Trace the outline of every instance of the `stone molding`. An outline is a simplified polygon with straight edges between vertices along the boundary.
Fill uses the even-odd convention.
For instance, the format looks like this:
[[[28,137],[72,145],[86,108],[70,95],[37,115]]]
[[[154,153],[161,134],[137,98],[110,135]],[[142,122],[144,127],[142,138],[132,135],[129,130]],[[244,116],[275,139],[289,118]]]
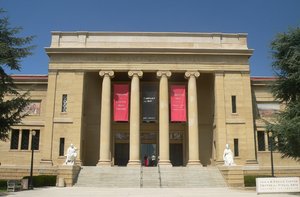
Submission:
[[[56,117],[53,119],[53,123],[73,123],[73,119],[71,118],[66,118]]]
[[[85,31],[63,32],[57,31],[52,33],[51,48],[77,48],[81,47],[86,49],[95,48],[112,49],[110,48],[121,49],[128,48],[126,49],[146,48],[163,49],[167,48],[172,49],[193,49],[191,50],[200,49],[219,49],[248,50],[247,41],[247,34],[243,33],[196,33],[174,32],[83,32]]]
[[[23,123],[23,125],[32,126],[45,126],[45,121],[39,120],[25,120],[19,125],[16,126],[21,126]]]
[[[215,71],[214,74],[216,76],[224,76],[225,74],[225,72],[223,71]]]
[[[226,123],[229,124],[244,124],[247,122],[243,119],[226,119]]]

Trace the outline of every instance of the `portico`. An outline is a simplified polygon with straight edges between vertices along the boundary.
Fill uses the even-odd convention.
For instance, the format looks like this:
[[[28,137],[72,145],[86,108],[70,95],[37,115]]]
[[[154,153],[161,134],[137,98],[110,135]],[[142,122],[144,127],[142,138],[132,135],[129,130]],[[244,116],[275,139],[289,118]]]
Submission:
[[[152,81],[152,84],[159,83],[159,90],[151,90],[153,91],[159,92],[159,101],[155,107],[159,107],[159,119],[155,119],[150,122],[144,122],[146,128],[150,123],[158,125],[158,131],[153,130],[147,134],[154,136],[151,140],[149,138],[150,144],[154,145],[160,152],[153,151],[149,156],[155,154],[155,157],[159,158],[159,164],[171,166],[170,157],[170,134],[169,125],[170,121],[169,116],[169,90],[168,79],[173,74],[169,71],[157,71],[156,74],[159,82]],[[128,123],[125,119],[125,123],[129,124],[129,158],[128,165],[141,165],[141,145],[140,112],[140,105],[141,107],[140,96],[141,89],[140,86],[140,79],[143,75],[143,71],[128,71],[128,75],[131,79],[130,92],[130,119]],[[188,107],[188,121],[179,122],[188,127],[184,129],[188,132],[187,146],[189,150],[187,164],[190,165],[200,165],[199,152],[199,138],[198,123],[197,90],[196,78],[200,76],[200,73],[196,71],[189,71],[182,73],[189,82],[182,84],[187,84],[188,95],[187,99]],[[113,162],[109,154],[112,152],[110,143],[111,125],[111,95],[111,79],[115,72],[111,70],[107,70],[98,72],[103,78],[102,82],[101,109],[101,121],[102,123],[100,127],[100,158],[97,165],[111,165]],[[146,86],[143,91],[147,91]],[[185,108],[185,103],[181,106]],[[181,131],[182,136],[185,131]],[[176,122],[173,126],[176,127]],[[142,144],[149,144],[145,142]]]

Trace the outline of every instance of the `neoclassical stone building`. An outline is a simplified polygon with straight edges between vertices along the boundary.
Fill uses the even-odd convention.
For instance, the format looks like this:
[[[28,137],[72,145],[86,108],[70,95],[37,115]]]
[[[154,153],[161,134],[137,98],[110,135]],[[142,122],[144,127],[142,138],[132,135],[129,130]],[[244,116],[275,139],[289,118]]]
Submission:
[[[42,167],[61,165],[64,161],[67,148],[72,142],[78,149],[77,163],[86,166],[125,166],[144,165],[144,156],[159,158],[159,164],[169,166],[223,166],[223,152],[226,144],[230,144],[236,165],[260,170],[269,165],[268,137],[265,132],[265,122],[271,120],[274,113],[282,108],[272,97],[268,85],[275,78],[257,77],[250,78],[249,59],[254,51],[247,46],[247,34],[201,33],[163,33],[105,32],[52,32],[51,46],[45,49],[49,59],[49,72],[47,76],[13,76],[21,91],[30,90],[32,102],[28,108],[29,115],[24,119],[23,124],[17,125],[12,129],[10,140],[0,143],[1,166],[18,166],[29,165],[31,143],[35,148],[35,165]],[[295,166],[300,165],[292,160],[280,159],[280,154],[275,153],[275,164],[281,166]],[[34,137],[30,136],[34,129],[38,134]]]

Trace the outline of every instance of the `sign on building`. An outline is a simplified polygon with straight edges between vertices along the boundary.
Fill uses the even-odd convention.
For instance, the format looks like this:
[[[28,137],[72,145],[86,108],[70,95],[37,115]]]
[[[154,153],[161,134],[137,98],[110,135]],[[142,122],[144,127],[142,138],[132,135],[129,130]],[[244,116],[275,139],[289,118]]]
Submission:
[[[171,88],[170,98],[171,102],[171,121],[174,122],[185,122],[186,120],[186,87],[183,85],[172,85]]]
[[[114,121],[128,121],[129,103],[129,85],[127,84],[114,84]]]
[[[157,121],[157,109],[158,105],[157,90],[157,86],[153,84],[146,84],[143,86],[142,93],[142,118],[144,122],[150,122]]]
[[[281,177],[279,178],[256,178],[256,192],[259,193],[281,193],[296,192],[300,192],[300,178],[298,177]]]

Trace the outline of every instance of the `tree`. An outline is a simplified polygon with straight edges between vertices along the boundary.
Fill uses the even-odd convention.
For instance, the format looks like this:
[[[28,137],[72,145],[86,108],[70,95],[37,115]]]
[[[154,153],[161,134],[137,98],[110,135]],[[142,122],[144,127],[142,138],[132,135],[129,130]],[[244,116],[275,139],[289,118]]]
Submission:
[[[30,55],[33,48],[33,46],[29,46],[34,36],[20,37],[16,36],[21,32],[22,28],[18,27],[10,27],[9,19],[5,16],[3,16],[5,12],[4,10],[0,8],[0,16],[1,14],[0,23],[0,140],[5,141],[8,137],[8,133],[13,125],[20,123],[23,117],[27,115],[23,113],[24,108],[27,106],[29,101],[27,93],[21,95],[16,89],[16,87],[11,76],[6,73],[5,68],[10,70],[14,70],[19,71],[21,68],[21,59]]]
[[[272,90],[274,97],[286,106],[284,111],[278,114],[276,122],[268,125],[268,129],[273,132],[273,136],[278,139],[275,147],[281,152],[283,157],[289,157],[299,161],[300,159],[300,27],[291,29],[286,33],[281,33],[271,42],[272,53],[274,60],[272,66],[278,78],[272,86]]]

